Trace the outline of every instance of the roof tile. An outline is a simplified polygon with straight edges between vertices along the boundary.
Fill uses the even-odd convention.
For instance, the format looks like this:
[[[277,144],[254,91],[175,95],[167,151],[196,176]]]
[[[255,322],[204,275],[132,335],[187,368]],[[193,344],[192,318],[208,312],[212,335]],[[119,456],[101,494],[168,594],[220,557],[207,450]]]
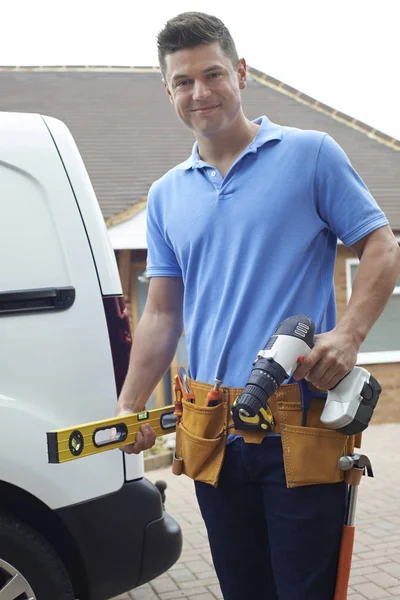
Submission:
[[[169,169],[189,156],[194,139],[193,134],[179,121],[166,97],[159,72],[155,69],[103,68],[88,68],[38,69],[0,67],[0,111],[35,112],[59,118],[68,126],[82,155],[104,216],[107,220],[125,210],[145,197],[152,182]],[[265,113],[273,122],[302,128],[326,131],[340,144],[388,217],[393,229],[400,230],[400,151],[400,143],[333,109],[256,70],[250,70],[253,76],[242,96],[245,113],[251,120]]]

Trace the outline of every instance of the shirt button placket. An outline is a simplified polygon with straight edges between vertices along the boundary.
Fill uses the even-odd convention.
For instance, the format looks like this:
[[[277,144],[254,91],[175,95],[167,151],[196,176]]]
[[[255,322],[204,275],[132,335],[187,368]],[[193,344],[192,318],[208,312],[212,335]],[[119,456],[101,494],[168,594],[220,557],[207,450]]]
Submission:
[[[218,196],[219,190],[220,192],[221,182],[219,181],[218,172],[214,169],[212,169],[210,172],[211,179]]]

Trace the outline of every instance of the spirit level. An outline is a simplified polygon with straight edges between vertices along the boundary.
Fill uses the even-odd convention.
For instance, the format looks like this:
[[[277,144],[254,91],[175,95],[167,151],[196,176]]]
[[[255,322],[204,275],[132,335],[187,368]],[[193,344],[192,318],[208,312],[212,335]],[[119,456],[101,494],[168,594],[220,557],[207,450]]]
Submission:
[[[73,427],[54,430],[47,432],[48,463],[60,463],[88,456],[127,445],[135,442],[137,434],[144,423],[148,423],[153,429],[158,437],[174,432],[176,428],[176,418],[174,414],[174,404],[160,408],[128,415],[101,420]]]

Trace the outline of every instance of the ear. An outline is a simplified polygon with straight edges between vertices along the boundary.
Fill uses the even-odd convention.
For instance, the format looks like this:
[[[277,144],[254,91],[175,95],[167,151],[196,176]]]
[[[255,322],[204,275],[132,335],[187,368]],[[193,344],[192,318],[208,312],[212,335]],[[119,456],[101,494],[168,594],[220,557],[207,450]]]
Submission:
[[[172,105],[173,103],[173,98],[170,90],[167,83],[163,80],[164,87],[168,97],[171,103]]]
[[[238,63],[237,72],[238,72],[238,76],[239,88],[243,90],[246,86],[247,76],[247,67],[246,62],[244,58],[241,58]]]

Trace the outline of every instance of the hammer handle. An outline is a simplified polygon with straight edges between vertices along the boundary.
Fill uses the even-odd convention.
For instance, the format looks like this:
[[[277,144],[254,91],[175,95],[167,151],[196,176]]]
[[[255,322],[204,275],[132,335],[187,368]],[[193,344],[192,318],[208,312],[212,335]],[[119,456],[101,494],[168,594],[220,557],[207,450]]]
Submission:
[[[351,567],[353,549],[355,533],[355,527],[345,525],[343,529],[338,566],[338,568],[334,600],[347,600],[348,589]]]

